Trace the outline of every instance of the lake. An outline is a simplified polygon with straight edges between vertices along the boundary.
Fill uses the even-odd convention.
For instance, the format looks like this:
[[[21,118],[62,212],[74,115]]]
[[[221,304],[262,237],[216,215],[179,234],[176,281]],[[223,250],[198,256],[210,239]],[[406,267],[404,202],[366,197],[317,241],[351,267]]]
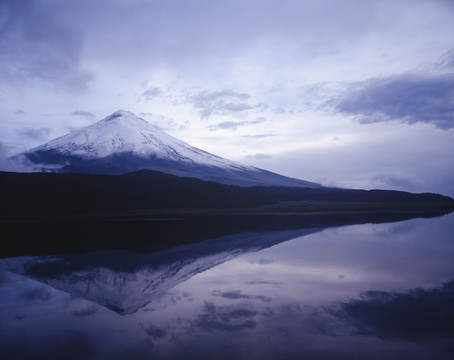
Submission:
[[[0,358],[5,359],[350,359],[454,359],[454,213],[446,215],[432,218],[387,219],[336,222],[332,216],[327,224],[307,217],[299,222],[297,215],[280,215],[278,227],[270,224],[227,230],[213,237],[213,232],[192,242],[173,241],[174,247],[149,250],[120,249],[47,255],[11,257],[0,260]],[[204,227],[200,217],[194,229]],[[147,220],[141,219],[135,226],[142,226]],[[150,218],[147,223],[161,222]],[[216,222],[208,217],[205,222]]]

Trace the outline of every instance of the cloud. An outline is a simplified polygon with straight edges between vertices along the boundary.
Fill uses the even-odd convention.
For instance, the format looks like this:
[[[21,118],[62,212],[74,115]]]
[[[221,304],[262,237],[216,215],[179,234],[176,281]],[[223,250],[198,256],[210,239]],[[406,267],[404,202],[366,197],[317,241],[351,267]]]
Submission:
[[[273,263],[274,263],[274,261],[273,259],[265,258],[261,258],[255,261],[250,261],[251,265],[252,264],[267,265]]]
[[[454,74],[436,75],[405,74],[382,78],[374,78],[353,85],[335,105],[335,112],[355,116],[357,121],[363,124],[395,120],[399,120],[411,124],[419,122],[429,123],[446,130],[454,127]]]
[[[141,96],[144,97],[148,100],[152,99],[152,98],[156,97],[162,93],[162,90],[158,87],[150,87],[142,93]]]
[[[0,141],[0,159],[3,159],[10,156],[18,153],[25,150],[25,148],[21,147],[16,144],[7,142],[4,142]]]
[[[50,135],[51,131],[50,129],[46,127],[47,128],[41,128],[37,129],[27,128],[20,129],[16,131],[19,135],[30,138],[30,139],[40,141],[46,141]]]
[[[245,138],[254,139],[259,139],[264,138],[277,136],[277,134],[257,134],[255,135],[242,135],[241,137]]]
[[[95,117],[95,115],[93,113],[81,110],[77,110],[72,112],[71,111],[71,115],[83,117],[91,119]]]
[[[448,51],[441,56],[437,64],[438,67],[443,68],[453,68],[454,66],[454,49],[452,49]]]
[[[0,44],[0,75],[6,80],[16,84],[25,83],[32,79],[39,79],[49,81],[58,87],[62,85],[67,88],[74,90],[84,89],[91,78],[90,74],[80,68],[82,41],[78,34],[63,22],[57,15],[64,10],[64,3],[46,4],[28,0],[7,0],[0,3],[0,12],[2,16]]]
[[[26,149],[20,147],[15,144],[0,141],[0,171],[21,172],[29,172],[32,170],[22,163],[20,159],[14,160],[10,159],[9,156],[17,154]]]
[[[25,113],[23,110],[19,109],[18,109],[14,112],[16,116],[17,115],[24,115]]]
[[[276,115],[291,115],[295,112],[294,111],[293,109],[289,110],[287,110],[281,107],[276,108],[272,109],[272,113]]]
[[[267,118],[260,117],[255,120],[245,121],[231,121],[223,122],[213,125],[211,125],[207,127],[210,131],[225,130],[223,129],[232,130],[237,130],[238,127],[252,125],[259,124],[265,121],[266,119]]]
[[[251,96],[246,93],[241,93],[230,90],[224,90],[222,91],[206,91],[200,92],[190,97],[190,101],[195,108],[199,109],[201,119],[207,119],[213,115],[224,115],[224,116],[247,111],[255,108],[247,102]]]
[[[138,115],[146,117],[149,123],[155,126],[163,131],[167,131],[184,130],[188,129],[190,125],[190,121],[188,120],[177,122],[172,119],[162,115],[155,115],[149,112],[147,113],[141,113]]]
[[[265,265],[269,264],[274,263],[274,260],[272,259],[266,259],[262,258],[258,260],[258,264],[261,265]]]
[[[409,190],[416,189],[422,185],[422,181],[414,174],[405,173],[396,169],[389,169],[388,172],[384,172],[380,174],[374,176],[371,180],[372,185],[379,187],[391,188],[400,189],[405,189]]]
[[[245,158],[250,159],[254,159],[259,160],[268,159],[272,158],[272,156],[268,154],[262,153],[257,153],[255,154],[250,154],[246,156],[245,157]]]

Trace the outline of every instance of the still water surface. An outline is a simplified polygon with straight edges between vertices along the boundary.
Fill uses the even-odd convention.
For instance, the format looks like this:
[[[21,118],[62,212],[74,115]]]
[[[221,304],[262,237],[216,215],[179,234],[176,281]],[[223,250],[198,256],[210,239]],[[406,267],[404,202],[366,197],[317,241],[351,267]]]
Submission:
[[[353,225],[328,228],[241,233],[148,254],[120,250],[44,257],[18,257],[1,260],[0,307],[0,358],[6,359],[334,359],[454,359],[454,214],[430,219],[415,219],[392,223]]]

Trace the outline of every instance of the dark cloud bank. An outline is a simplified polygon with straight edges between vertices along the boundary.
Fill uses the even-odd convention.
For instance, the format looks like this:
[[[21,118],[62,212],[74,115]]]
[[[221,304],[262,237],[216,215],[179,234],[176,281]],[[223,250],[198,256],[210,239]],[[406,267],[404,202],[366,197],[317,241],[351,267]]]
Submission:
[[[349,91],[335,104],[335,111],[344,114],[356,116],[357,120],[363,124],[394,120],[399,120],[411,124],[419,122],[430,123],[441,129],[449,129],[454,127],[454,74],[436,75],[426,75],[404,74],[385,78],[375,78],[353,85]]]

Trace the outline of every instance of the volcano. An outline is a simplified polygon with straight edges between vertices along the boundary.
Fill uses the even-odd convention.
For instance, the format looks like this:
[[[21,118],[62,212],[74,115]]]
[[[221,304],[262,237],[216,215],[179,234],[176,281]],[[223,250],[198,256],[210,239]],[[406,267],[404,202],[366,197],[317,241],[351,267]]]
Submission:
[[[266,186],[309,187],[316,188],[322,186],[311,182],[288,177],[254,167],[241,164],[212,154],[192,146],[167,134],[155,126],[127,111],[120,110],[105,118],[93,124],[54,139],[47,143],[9,158],[12,162],[25,165],[30,172],[48,172],[117,175],[145,169],[157,171],[182,177],[198,178],[203,180],[218,182],[224,184],[244,186]]]

